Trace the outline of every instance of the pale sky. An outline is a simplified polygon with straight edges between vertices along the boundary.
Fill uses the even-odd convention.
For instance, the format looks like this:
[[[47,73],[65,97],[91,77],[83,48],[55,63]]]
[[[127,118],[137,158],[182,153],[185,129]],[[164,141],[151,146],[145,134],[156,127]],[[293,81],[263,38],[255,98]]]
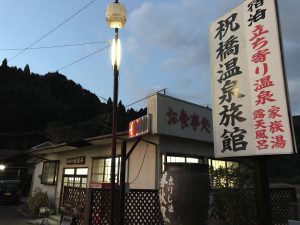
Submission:
[[[221,16],[242,1],[236,0],[140,0],[123,1],[118,1],[126,6],[128,19],[125,28],[120,30],[119,35],[123,46],[119,85],[119,96],[125,106],[163,88],[167,88],[167,94],[179,98],[199,104],[211,106],[210,71],[208,36],[209,23]],[[48,72],[53,72],[106,46],[107,41],[113,38],[115,31],[107,26],[105,20],[105,14],[106,6],[114,1],[97,0],[32,47],[42,47],[91,42],[106,42],[95,44],[72,47],[32,50],[28,50],[9,61],[8,65],[23,68],[28,63],[31,71],[42,75]],[[26,48],[93,0],[0,0],[0,18],[1,24],[0,49],[15,48]],[[300,57],[300,25],[299,0],[278,0],[282,32],[286,68],[290,95],[292,114],[300,114],[300,80],[297,70]],[[80,62],[59,71],[67,77],[99,96],[107,98],[112,96],[113,90],[113,76],[110,60],[109,50],[106,49]],[[5,58],[10,59],[21,51],[14,51],[0,50],[0,61]],[[132,106],[136,108],[147,106],[145,101]]]

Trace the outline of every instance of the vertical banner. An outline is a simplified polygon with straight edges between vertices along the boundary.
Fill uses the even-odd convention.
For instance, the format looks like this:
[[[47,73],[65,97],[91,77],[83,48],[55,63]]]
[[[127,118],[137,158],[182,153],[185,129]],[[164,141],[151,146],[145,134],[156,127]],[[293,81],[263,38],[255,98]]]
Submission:
[[[209,170],[208,165],[200,164],[196,164],[167,163],[164,173],[162,175],[160,183],[160,197],[161,211],[165,224],[166,225],[202,225],[207,223],[209,207],[209,197],[211,192],[209,184]]]
[[[213,110],[213,122],[215,157],[229,157],[282,154],[290,154],[294,152],[294,142],[289,115],[281,50],[275,0],[247,0],[212,23],[210,29],[211,74],[212,82]]]

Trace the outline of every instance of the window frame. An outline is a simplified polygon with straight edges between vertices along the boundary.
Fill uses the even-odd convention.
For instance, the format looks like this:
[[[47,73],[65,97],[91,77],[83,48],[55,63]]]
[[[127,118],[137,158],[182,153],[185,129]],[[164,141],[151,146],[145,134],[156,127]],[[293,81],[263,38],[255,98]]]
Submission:
[[[112,157],[108,156],[106,157],[98,157],[92,158],[92,162],[91,175],[90,182],[93,183],[97,184],[98,183],[110,183],[110,179],[109,181],[106,181],[105,177],[108,173],[110,177],[111,171],[111,170],[107,173],[106,174],[106,169],[111,167],[110,166],[109,164],[107,167],[105,163],[107,159],[112,159]],[[115,183],[118,184],[119,184],[120,180],[120,172],[121,162],[121,158],[118,154],[118,156],[116,156],[116,161],[117,161],[115,165],[116,165],[115,174]],[[104,160],[104,164],[103,169],[104,167],[104,173],[94,172],[94,166],[95,160]],[[101,181],[97,181],[93,180],[93,175],[102,175]]]
[[[208,164],[208,158],[204,156],[199,156],[182,154],[166,152],[161,154],[161,164],[160,162],[161,168],[160,167],[161,171],[162,174],[165,168],[165,164],[170,163],[187,164]],[[187,162],[191,159],[196,159],[199,161],[197,162]],[[180,158],[184,160],[180,162],[178,161],[176,163],[176,157],[177,159],[178,160]],[[174,156],[175,162],[170,161],[167,159],[172,159]]]
[[[56,185],[58,177],[59,164],[59,160],[48,160],[43,162],[43,167],[41,177],[41,184],[46,185]],[[51,164],[53,164],[54,162],[54,171],[52,181],[48,181],[49,177],[49,169]],[[48,164],[48,168],[47,166]]]
[[[77,187],[79,186],[76,186],[76,178],[79,178],[80,180],[79,187],[81,188],[87,188],[88,186],[88,178],[89,168],[87,167],[67,167],[63,169],[63,174],[62,185],[65,187]],[[72,185],[65,185],[65,178],[73,178],[73,180]],[[77,170],[80,169],[87,169],[87,174],[77,174]],[[65,171],[68,169],[74,169],[74,174],[65,174]],[[84,178],[86,179],[86,182],[82,182],[83,177]],[[82,185],[84,184],[85,186]]]

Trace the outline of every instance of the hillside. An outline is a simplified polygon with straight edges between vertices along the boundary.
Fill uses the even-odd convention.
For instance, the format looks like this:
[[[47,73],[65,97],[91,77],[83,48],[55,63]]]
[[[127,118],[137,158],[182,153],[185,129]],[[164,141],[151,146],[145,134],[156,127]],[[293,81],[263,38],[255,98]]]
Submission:
[[[112,102],[110,98],[106,103],[101,102],[96,95],[90,92],[58,72],[41,75],[30,72],[28,64],[22,69],[15,67],[8,67],[6,58],[0,67],[0,138],[0,149],[26,149],[45,141],[50,141],[54,143],[73,142],[83,138],[105,134],[111,132]],[[119,105],[119,113],[118,130],[127,130],[129,121],[144,114],[146,110],[142,109],[138,112],[132,109],[126,111],[124,106],[120,100]]]

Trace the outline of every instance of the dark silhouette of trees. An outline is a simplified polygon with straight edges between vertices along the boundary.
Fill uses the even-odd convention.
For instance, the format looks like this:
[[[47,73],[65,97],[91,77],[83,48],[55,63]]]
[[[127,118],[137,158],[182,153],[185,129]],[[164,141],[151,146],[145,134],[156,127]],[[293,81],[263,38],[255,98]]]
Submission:
[[[0,68],[0,139],[0,149],[26,149],[39,144],[45,141],[50,141],[54,143],[75,142],[84,138],[111,133],[112,105],[112,101],[110,97],[106,103],[100,101],[97,96],[89,91],[84,89],[73,81],[68,79],[63,75],[57,72],[48,73],[42,76],[31,72],[28,64],[22,69],[15,67],[11,67],[7,66],[7,60],[4,59]],[[131,109],[126,111],[125,107],[120,100],[118,105],[119,109],[118,131],[123,131],[128,130],[128,125],[129,121],[140,116],[142,112],[137,112]]]
[[[289,155],[282,155],[274,156],[270,157],[268,164],[268,170],[271,182],[280,183],[300,184],[300,155],[298,152],[297,154]],[[300,115],[296,116],[293,116],[293,122],[295,134],[296,143],[298,151],[299,153],[300,147]]]

